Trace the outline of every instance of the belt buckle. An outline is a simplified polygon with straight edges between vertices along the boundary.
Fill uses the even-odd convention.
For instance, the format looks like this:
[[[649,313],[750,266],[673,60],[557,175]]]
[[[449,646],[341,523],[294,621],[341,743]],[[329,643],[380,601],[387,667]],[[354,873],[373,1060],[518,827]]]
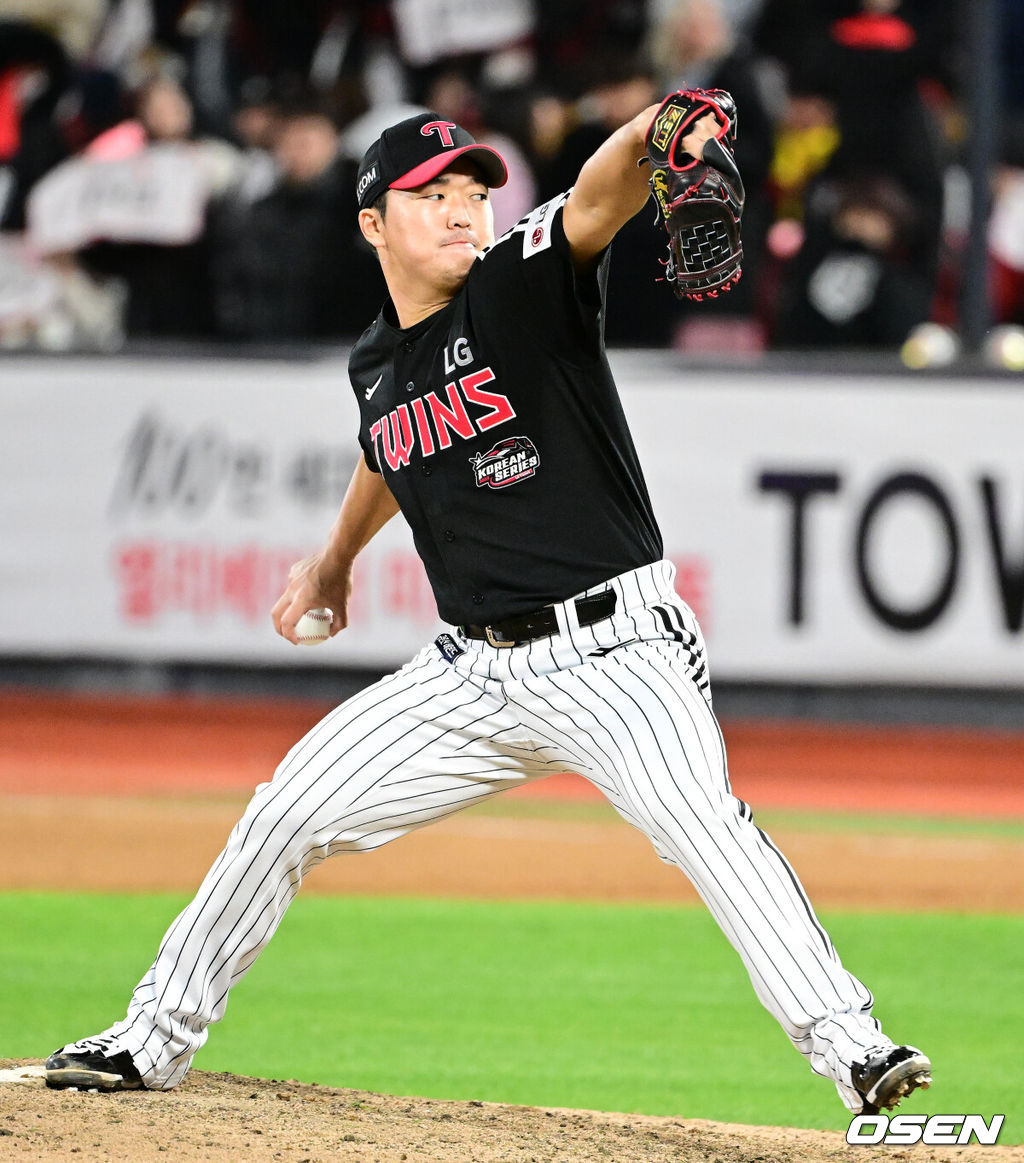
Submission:
[[[498,648],[513,648],[516,644],[515,640],[509,639],[498,638],[491,626],[485,626],[484,631],[486,639],[491,646]]]

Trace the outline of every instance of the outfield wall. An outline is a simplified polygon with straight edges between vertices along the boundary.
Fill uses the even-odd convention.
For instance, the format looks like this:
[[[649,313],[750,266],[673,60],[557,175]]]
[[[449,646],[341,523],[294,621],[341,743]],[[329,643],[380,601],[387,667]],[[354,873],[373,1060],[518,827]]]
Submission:
[[[618,353],[612,358],[680,587],[706,626],[715,676],[728,681],[1024,686],[1024,393],[1012,379],[851,374],[838,356],[834,371],[797,374],[721,369],[697,375],[671,353]],[[301,657],[271,631],[268,613],[292,561],[316,548],[332,520],[355,461],[355,409],[342,354],[314,361],[136,358],[3,359],[0,370],[0,656],[76,657],[287,666]],[[400,518],[386,527],[361,558],[351,627],[339,642],[300,654],[304,665],[390,667],[406,659],[441,628],[408,532]],[[561,455],[557,442],[536,441],[541,460]]]

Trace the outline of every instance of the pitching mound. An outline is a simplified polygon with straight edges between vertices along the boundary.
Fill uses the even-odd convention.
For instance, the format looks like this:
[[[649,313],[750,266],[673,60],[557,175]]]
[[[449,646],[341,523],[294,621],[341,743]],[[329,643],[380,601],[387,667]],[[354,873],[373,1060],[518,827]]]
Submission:
[[[894,1159],[892,1150],[847,1146],[839,1134],[782,1128],[750,1127],[646,1116],[396,1097],[296,1083],[194,1071],[175,1091],[90,1094],[45,1089],[37,1063],[1,1062],[0,1160],[65,1160],[77,1155],[88,1160],[160,1161],[181,1159],[239,1163],[264,1161],[394,1163],[468,1163],[609,1160],[620,1163],[790,1163],[855,1159],[863,1163]],[[1024,1148],[956,1148],[956,1163],[1023,1161]],[[949,1163],[950,1151],[921,1147],[899,1150],[896,1157],[923,1163]]]

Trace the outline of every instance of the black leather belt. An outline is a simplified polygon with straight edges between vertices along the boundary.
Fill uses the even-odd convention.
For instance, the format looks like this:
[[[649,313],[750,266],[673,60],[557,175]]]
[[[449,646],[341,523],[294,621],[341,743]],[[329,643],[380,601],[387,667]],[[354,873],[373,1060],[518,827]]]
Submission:
[[[534,612],[505,620],[499,625],[484,626],[476,625],[465,625],[460,628],[467,638],[487,640],[494,647],[513,647],[538,638],[555,634],[559,630],[555,606],[546,606]],[[616,607],[617,595],[614,590],[608,589],[598,594],[582,597],[575,600],[576,615],[580,626],[587,626],[611,616]]]

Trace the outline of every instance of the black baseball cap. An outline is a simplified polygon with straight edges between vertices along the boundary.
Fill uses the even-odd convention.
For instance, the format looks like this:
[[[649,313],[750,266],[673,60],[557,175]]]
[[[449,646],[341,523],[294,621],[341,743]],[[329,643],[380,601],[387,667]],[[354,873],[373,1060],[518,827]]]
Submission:
[[[404,120],[386,129],[365,153],[359,168],[356,191],[359,209],[367,208],[388,189],[414,189],[432,180],[459,157],[470,157],[480,167],[485,183],[490,187],[503,187],[508,177],[506,165],[500,154],[489,146],[479,144],[465,129],[431,111]]]

